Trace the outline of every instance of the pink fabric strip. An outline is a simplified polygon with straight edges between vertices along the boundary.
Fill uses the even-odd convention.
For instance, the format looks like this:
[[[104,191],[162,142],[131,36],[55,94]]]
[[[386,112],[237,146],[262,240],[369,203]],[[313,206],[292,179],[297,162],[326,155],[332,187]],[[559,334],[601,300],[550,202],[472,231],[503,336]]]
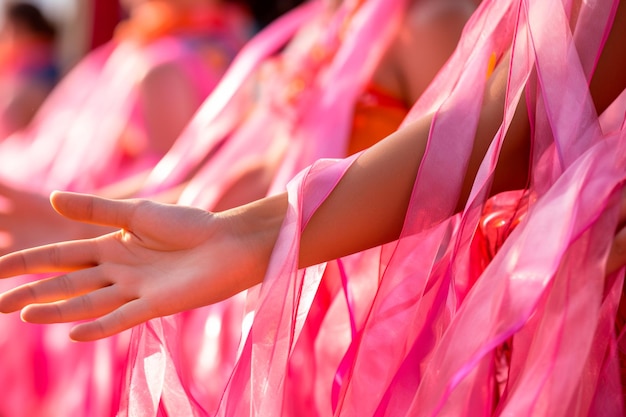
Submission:
[[[356,307],[350,288],[348,276],[344,267],[341,259],[336,261],[339,269],[343,291],[346,299],[346,303],[348,308],[351,334],[352,339],[355,340],[358,336],[355,314]],[[351,344],[350,347],[339,366],[335,375],[332,391],[331,403],[334,411],[336,410],[338,401],[339,393],[342,383],[350,368],[350,363],[354,357],[354,353],[352,351],[354,344]]]
[[[69,73],[64,77],[42,105],[29,127],[23,132],[12,135],[0,144],[0,174],[3,179],[18,182],[28,188],[38,187],[41,180],[37,180],[37,185],[29,184],[29,180],[36,173],[46,172],[57,154],[57,147],[50,145],[57,139],[62,137],[76,115],[74,110],[81,108],[90,95],[90,90],[82,86],[91,84],[105,65],[114,48],[112,44],[108,44],[94,51],[83,60]],[[37,164],[30,164],[26,168],[23,163],[24,160],[37,161]]]
[[[300,171],[318,159],[344,156],[347,148],[354,104],[365,87],[391,36],[395,33],[397,20],[404,10],[404,0],[384,4],[379,1],[368,1],[357,10],[353,20],[349,22],[349,30],[339,46],[332,45],[338,40],[332,30],[327,32],[320,27],[313,27],[316,37],[321,39],[321,45],[331,50],[337,46],[337,53],[328,64],[322,65],[308,82],[307,87],[290,103],[282,103],[271,95],[282,96],[293,80],[279,72],[269,81],[276,84],[276,91],[268,91],[251,110],[245,121],[235,128],[217,153],[193,179],[182,195],[180,202],[211,209],[234,184],[257,166],[270,166],[271,184],[260,195],[284,191],[286,183]],[[313,52],[306,48],[304,51],[296,51],[295,56],[285,53],[286,65],[293,64],[296,74],[301,70],[305,75]],[[344,27],[344,16],[350,11],[343,7],[330,20],[330,26]]]
[[[400,241],[342,261],[354,292],[370,285],[358,281],[357,273],[375,274],[377,287],[365,297],[354,297],[341,315],[329,307],[322,321],[316,311],[316,337],[309,339],[307,317],[325,267],[297,270],[299,241],[304,226],[356,159],[317,161],[288,184],[289,208],[263,284],[249,301],[254,315],[217,413],[221,416],[271,415],[276,416],[330,414],[341,416],[467,416],[512,415],[555,416],[624,414],[621,401],[604,407],[602,401],[622,394],[617,393],[615,353],[619,340],[611,332],[622,276],[605,281],[603,268],[617,217],[617,198],[626,179],[623,168],[626,156],[624,123],[626,108],[623,93],[599,120],[589,94],[587,80],[604,41],[615,2],[598,1],[599,8],[584,10],[573,37],[569,24],[570,1],[512,0],[485,0],[470,21],[455,54],[413,110],[406,123],[429,114],[435,115],[427,150],[421,166]],[[529,211],[481,276],[472,277],[468,265],[472,255],[469,246],[477,230],[504,138],[523,93],[526,97],[533,127],[533,168]],[[494,52],[499,59],[511,53],[504,117],[477,175],[466,210],[453,214],[481,106],[475,92],[484,90],[487,61]],[[337,384],[330,378],[311,376],[328,386],[315,388],[333,398],[314,397],[320,408],[292,406],[290,399],[309,381],[297,372],[299,352],[314,352],[312,362],[330,353],[330,347],[305,344],[331,340],[333,320],[343,319],[353,322],[340,330],[342,355],[332,356]],[[167,364],[160,362],[153,371],[162,372],[156,380],[147,379],[146,371],[136,368],[137,386],[162,394],[159,404],[165,408],[169,393],[188,393],[178,380],[164,381]],[[497,396],[495,375],[499,346],[512,345],[507,382]],[[314,153],[301,142],[284,166],[287,173]],[[147,343],[167,343],[167,334],[155,330]],[[599,27],[605,28],[588,43],[578,44],[587,30],[596,32]],[[159,329],[159,321],[147,325]],[[318,112],[311,120],[319,123]]]
[[[250,104],[248,97],[242,97],[242,88],[263,60],[275,53],[288,41],[296,30],[322,7],[320,1],[311,1],[304,4],[278,19],[252,40],[241,50],[212,94],[199,110],[197,114],[168,154],[157,165],[147,181],[144,194],[148,195],[178,183],[195,167],[221,143],[225,136],[240,122],[243,115]]]
[[[284,415],[283,381],[289,352],[295,336],[302,324],[292,321],[297,317],[304,318],[294,313],[300,308],[296,305],[301,296],[303,271],[297,272],[297,263],[283,261],[297,258],[298,246],[293,236],[298,234],[303,218],[291,207],[275,247],[280,256],[272,259],[259,298],[260,304],[256,310],[253,325],[224,396],[218,415]],[[307,174],[316,174],[307,181],[306,188],[310,187],[318,197],[310,203],[312,207],[303,207],[305,213],[319,205],[326,195],[324,191],[332,189],[336,182],[336,178],[347,169],[353,159],[348,159],[336,164],[331,161],[321,161],[299,175],[301,179]],[[317,283],[321,277],[320,271],[313,269],[307,275],[307,279]],[[291,203],[299,207],[299,193],[290,194]],[[254,343],[259,338],[270,341],[269,345]],[[274,278],[288,275],[294,279],[287,280]],[[308,291],[315,291],[314,285],[308,285]]]
[[[514,40],[504,123],[480,170],[470,204],[461,219],[449,216],[458,186],[437,179],[434,161],[452,165],[465,157],[462,152],[448,159],[449,147],[438,148],[440,142],[460,132],[455,122],[471,127],[473,115],[437,114],[425,160],[416,187],[402,240],[383,250],[381,284],[358,344],[353,367],[341,389],[336,415],[491,415],[494,397],[486,388],[493,388],[493,349],[513,336],[514,351],[510,383],[500,405],[501,414],[528,415],[566,415],[568,409],[585,416],[583,409],[573,405],[575,390],[597,388],[576,377],[587,364],[592,341],[608,346],[595,327],[601,315],[602,263],[609,245],[615,213],[614,192],[623,183],[624,132],[604,136],[590,105],[585,73],[572,43],[564,8],[558,2],[520,1],[483,3],[466,31],[465,41],[480,39],[479,46],[471,42],[473,62],[467,69],[453,59],[465,71],[457,74],[447,67],[433,85],[449,85],[437,95],[433,89],[416,107],[413,117],[430,108],[454,111],[457,105],[479,111],[466,92],[484,84],[484,72],[476,70],[494,52],[507,50],[508,44],[487,44],[492,38]],[[539,75],[537,111],[548,115],[535,129],[538,140],[553,141],[554,146],[541,147],[552,154],[540,159],[554,176],[540,177],[539,194],[528,215],[468,293],[460,299],[455,289],[457,274],[462,274],[467,240],[478,219],[502,139],[523,90],[535,68]],[[262,408],[272,397],[235,408],[241,398],[248,398],[256,386],[262,393],[282,388],[281,369],[253,366],[277,359],[280,352],[289,351],[289,343],[294,343],[293,321],[278,321],[269,317],[289,317],[298,288],[302,287],[294,269],[298,224],[309,215],[306,201],[328,191],[310,186],[318,178],[328,178],[330,184],[340,179],[332,164],[323,171],[308,170],[289,187],[293,204],[281,236],[296,235],[276,248],[266,292],[261,294],[252,332],[237,366],[237,379],[230,387],[223,406],[223,415],[270,410],[280,412],[284,399],[278,396],[274,408]],[[443,186],[449,196],[431,209],[424,209]],[[510,21],[516,22],[516,35],[495,37]],[[561,112],[564,98],[578,103],[570,117]],[[251,386],[245,385],[245,373],[252,372]],[[437,192],[419,194],[420,186]],[[565,369],[572,371],[571,382],[566,381]],[[586,128],[575,132],[572,123]],[[550,230],[550,239],[545,239],[545,230]],[[276,305],[288,311],[276,312]],[[495,29],[485,32],[485,24]]]

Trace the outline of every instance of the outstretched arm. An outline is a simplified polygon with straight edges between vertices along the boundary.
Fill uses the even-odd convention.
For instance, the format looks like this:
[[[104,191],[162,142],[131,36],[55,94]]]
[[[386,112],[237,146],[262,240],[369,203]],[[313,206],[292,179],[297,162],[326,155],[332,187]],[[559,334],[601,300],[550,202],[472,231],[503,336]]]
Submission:
[[[283,194],[219,213],[213,213],[182,206],[160,204],[144,200],[111,200],[78,194],[54,193],[51,199],[56,210],[70,219],[122,229],[99,238],[55,244],[14,253],[0,258],[0,277],[43,272],[59,272],[63,275],[19,287],[0,296],[0,311],[9,312],[23,309],[22,316],[27,321],[41,323],[95,320],[77,325],[70,334],[75,340],[91,340],[108,336],[155,317],[167,315],[220,301],[262,281],[275,242],[286,211],[287,199]],[[362,154],[310,221],[302,237],[300,259],[301,266],[308,266],[394,240],[400,232],[415,178],[424,151],[431,121],[426,117],[402,129]],[[488,90],[473,157],[480,159],[501,121],[503,87]],[[503,84],[504,76],[494,76],[494,85]]]
[[[231,214],[214,214],[202,210],[141,200],[110,200],[92,196],[55,192],[50,199],[59,212],[72,219],[117,227],[122,230],[93,239],[65,242],[22,251],[0,258],[1,277],[40,272],[59,272],[63,275],[24,285],[0,296],[0,312],[12,312],[23,308],[23,320],[38,323],[69,322],[98,318],[98,320],[77,325],[70,335],[76,340],[93,340],[111,335],[150,319],[213,303],[231,296],[259,282],[272,249],[272,244],[259,245],[260,241],[273,242],[280,225],[271,223],[261,226],[263,211],[285,211],[280,207],[271,207],[276,203],[270,200],[254,213],[255,221],[261,227],[258,232],[268,236],[260,236],[242,228],[243,223],[234,221]],[[238,210],[245,217],[247,207]]]

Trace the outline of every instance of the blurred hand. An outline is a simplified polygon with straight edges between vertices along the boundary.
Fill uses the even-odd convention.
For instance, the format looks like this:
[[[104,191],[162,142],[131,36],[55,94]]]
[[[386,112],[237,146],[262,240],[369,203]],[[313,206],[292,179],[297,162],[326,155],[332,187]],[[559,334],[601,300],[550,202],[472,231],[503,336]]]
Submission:
[[[0,255],[27,248],[63,240],[70,240],[98,236],[114,230],[110,228],[71,221],[58,215],[50,205],[48,197],[41,194],[16,188],[4,183],[0,183]]]
[[[78,341],[87,341],[109,336],[153,318],[168,315],[223,300],[256,283],[249,280],[250,275],[258,277],[258,262],[254,262],[251,250],[241,250],[248,246],[239,238],[233,221],[227,216],[188,207],[161,204],[144,200],[111,200],[88,195],[54,192],[51,197],[52,204],[59,213],[71,219],[122,229],[97,238],[52,244],[10,254],[0,258],[0,278],[30,273],[57,272],[65,274],[20,286],[0,295],[0,311],[7,313],[22,309],[22,317],[25,321],[37,323],[70,322],[95,319],[75,326],[70,333],[71,338]]]

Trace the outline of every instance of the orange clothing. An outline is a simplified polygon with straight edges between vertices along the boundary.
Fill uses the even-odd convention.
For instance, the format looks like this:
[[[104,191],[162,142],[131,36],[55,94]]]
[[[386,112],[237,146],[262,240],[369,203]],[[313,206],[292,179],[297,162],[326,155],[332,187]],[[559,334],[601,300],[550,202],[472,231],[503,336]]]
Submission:
[[[410,109],[404,101],[392,95],[387,91],[380,87],[374,84],[370,84],[358,100],[355,106],[351,135],[348,147],[348,155],[354,154],[371,146],[387,136],[397,130]]]

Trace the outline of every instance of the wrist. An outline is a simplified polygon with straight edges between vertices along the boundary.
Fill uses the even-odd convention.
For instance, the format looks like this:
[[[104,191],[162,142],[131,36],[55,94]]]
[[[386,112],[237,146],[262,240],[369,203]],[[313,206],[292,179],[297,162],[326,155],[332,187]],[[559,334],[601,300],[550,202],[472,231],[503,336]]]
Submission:
[[[278,195],[265,198],[239,207],[216,213],[224,222],[238,242],[243,255],[242,259],[248,272],[243,278],[246,289],[262,282],[264,277],[287,210],[288,202],[287,193]]]

